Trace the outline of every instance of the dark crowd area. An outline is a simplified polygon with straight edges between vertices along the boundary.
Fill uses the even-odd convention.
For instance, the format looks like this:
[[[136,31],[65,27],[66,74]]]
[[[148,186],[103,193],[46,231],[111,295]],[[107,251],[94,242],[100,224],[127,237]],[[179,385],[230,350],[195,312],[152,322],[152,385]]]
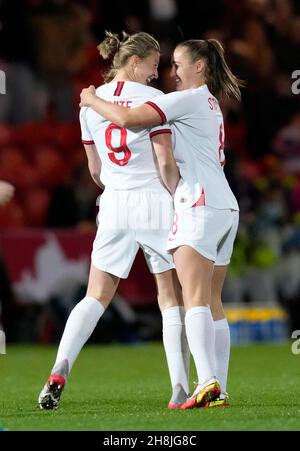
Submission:
[[[0,210],[0,228],[17,230],[25,228],[76,228],[80,230],[95,230],[96,202],[100,190],[90,178],[80,137],[79,120],[79,95],[82,89],[92,84],[97,86],[103,83],[102,73],[106,68],[95,47],[103,39],[105,30],[131,32],[146,31],[154,35],[160,43],[162,52],[158,79],[155,86],[167,93],[175,89],[169,75],[172,50],[181,40],[216,38],[223,43],[229,64],[234,73],[246,82],[241,103],[225,99],[221,101],[225,124],[226,175],[240,205],[241,213],[239,230],[224,292],[224,302],[242,302],[281,305],[289,312],[293,330],[300,326],[300,80],[300,0],[220,0],[198,1],[168,0],[88,0],[84,1],[50,0],[0,0],[0,69],[6,74],[6,95],[0,94],[0,179],[11,182],[16,188],[14,199]]]

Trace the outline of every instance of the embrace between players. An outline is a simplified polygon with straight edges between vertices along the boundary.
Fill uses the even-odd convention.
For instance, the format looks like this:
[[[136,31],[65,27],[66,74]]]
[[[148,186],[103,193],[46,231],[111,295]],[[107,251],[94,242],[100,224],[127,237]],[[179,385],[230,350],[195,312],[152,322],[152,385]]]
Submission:
[[[90,273],[86,295],[75,307],[68,318],[51,374],[39,396],[39,404],[42,409],[58,408],[61,395],[75,360],[116,292],[120,278],[127,278],[139,247],[143,250],[148,266],[156,281],[158,303],[162,314],[163,340],[171,382],[172,393],[168,408],[190,409],[229,405],[229,398],[226,388],[230,349],[229,327],[222,307],[221,294],[238,226],[239,207],[224,175],[224,123],[218,100],[223,96],[231,96],[239,100],[241,81],[233,75],[226,63],[222,46],[217,40],[187,40],[175,48],[172,58],[171,76],[176,80],[176,92],[165,95],[147,84],[157,77],[160,51],[158,42],[149,34],[141,32],[131,35],[123,34],[121,40],[116,34],[108,33],[98,48],[103,59],[111,59],[111,67],[106,76],[106,83],[96,89],[92,86],[82,91],[80,118],[82,137],[92,178],[100,186],[105,187],[100,203],[98,230],[93,245]],[[190,352],[193,357],[198,377],[196,389],[189,395],[189,366]]]

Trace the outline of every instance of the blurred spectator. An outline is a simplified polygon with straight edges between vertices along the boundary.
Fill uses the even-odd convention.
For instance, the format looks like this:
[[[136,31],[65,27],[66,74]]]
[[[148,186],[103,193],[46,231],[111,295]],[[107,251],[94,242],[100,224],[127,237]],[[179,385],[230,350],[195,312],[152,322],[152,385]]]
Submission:
[[[5,62],[2,62],[0,57],[0,66],[1,70],[4,70],[6,77],[6,94],[1,96],[0,111],[0,121],[15,124],[21,124],[27,121],[36,121],[45,115],[46,102],[46,98],[41,86],[32,69],[27,65],[20,62],[9,63]]]
[[[150,24],[153,34],[160,40],[168,40],[171,38],[172,43],[172,37],[176,31],[176,20],[178,20],[178,10],[177,5],[175,0],[149,0],[149,8]]]
[[[61,228],[68,227],[73,227],[77,226],[82,228],[88,226],[94,229],[96,222],[97,209],[96,200],[99,193],[99,189],[95,184],[91,178],[85,162],[80,164],[75,170],[71,181],[62,185],[58,185],[54,190],[51,198],[48,212],[47,223],[49,227],[57,227]]]
[[[296,181],[291,191],[291,194],[290,198],[291,202],[291,214],[299,214],[300,212],[300,176]]]
[[[290,322],[290,330],[297,330],[300,326],[300,279],[299,275],[300,259],[300,214],[298,213],[294,219],[294,225],[291,224],[288,231],[285,235],[282,245],[282,254],[276,277],[276,284],[282,302],[289,314]]]
[[[36,53],[37,71],[44,85],[50,103],[53,107],[59,121],[66,121],[74,119],[74,108],[72,86],[72,76],[80,70],[82,62],[82,53],[87,39],[88,29],[88,17],[84,8],[78,4],[62,0],[63,1],[47,1],[42,3],[32,11],[32,21],[36,47]]]
[[[33,32],[30,21],[30,10],[27,6],[25,0],[2,0],[0,3],[0,68],[6,73],[6,93],[5,97],[1,96],[0,117],[0,121],[6,121],[11,123],[18,124],[28,120],[39,120],[40,116],[43,112],[43,96],[39,88],[39,84],[34,74],[35,63],[34,46],[34,39]]]
[[[1,0],[0,5],[0,54],[2,59],[10,63],[21,63],[31,67],[35,64],[34,51],[34,39],[30,22],[30,7],[28,7],[28,1],[24,0]]]
[[[274,139],[272,146],[275,153],[279,156],[281,160],[283,165],[287,172],[300,175],[300,111],[292,116],[288,124],[278,131]]]
[[[272,2],[269,2],[269,8],[265,17],[268,23],[273,28],[274,32],[278,39],[283,39],[289,34],[290,26],[294,16],[294,2],[291,0],[276,0]]]

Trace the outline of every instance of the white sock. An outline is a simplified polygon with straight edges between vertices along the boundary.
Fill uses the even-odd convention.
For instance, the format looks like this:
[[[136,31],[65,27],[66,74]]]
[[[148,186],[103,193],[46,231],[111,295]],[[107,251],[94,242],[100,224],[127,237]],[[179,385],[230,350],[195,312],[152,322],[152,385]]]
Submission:
[[[61,362],[67,360],[68,368],[68,372],[69,374],[75,361],[80,351],[92,333],[96,326],[98,321],[104,312],[104,308],[98,300],[92,297],[85,297],[74,307],[70,314],[65,327],[59,346],[55,363],[52,370],[51,374],[55,373]]]
[[[188,343],[186,332],[185,321],[186,312],[185,308],[181,306],[180,308],[179,306],[181,320],[182,324],[181,345],[186,375],[187,375],[187,381],[189,382],[190,361],[190,349]]]
[[[210,379],[216,376],[215,363],[215,338],[213,318],[209,307],[200,306],[198,307],[193,307],[186,312],[186,320],[185,318],[187,336],[190,350],[193,356],[197,372],[198,382],[201,386]]]
[[[167,360],[171,382],[172,387],[180,383],[186,392],[187,394],[189,390],[188,381],[182,349],[182,338],[184,326],[181,319],[179,307],[172,307],[162,311],[163,333],[163,342]]]
[[[230,332],[228,323],[226,318],[220,320],[214,321],[215,331],[215,345],[216,367],[216,376],[220,383],[222,393],[226,392],[227,380],[229,362],[230,350]]]

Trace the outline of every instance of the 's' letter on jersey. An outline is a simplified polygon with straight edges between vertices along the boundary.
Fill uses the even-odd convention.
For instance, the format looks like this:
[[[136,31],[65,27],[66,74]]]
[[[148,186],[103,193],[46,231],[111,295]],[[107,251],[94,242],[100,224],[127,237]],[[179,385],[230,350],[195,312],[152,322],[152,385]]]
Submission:
[[[300,70],[295,70],[292,74],[292,79],[297,79],[293,82],[292,87],[292,93],[296,95],[300,94]]]
[[[0,70],[0,94],[6,94],[6,76],[4,71]]]

